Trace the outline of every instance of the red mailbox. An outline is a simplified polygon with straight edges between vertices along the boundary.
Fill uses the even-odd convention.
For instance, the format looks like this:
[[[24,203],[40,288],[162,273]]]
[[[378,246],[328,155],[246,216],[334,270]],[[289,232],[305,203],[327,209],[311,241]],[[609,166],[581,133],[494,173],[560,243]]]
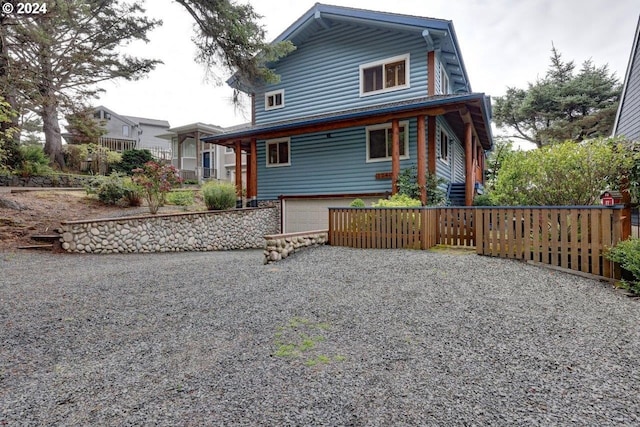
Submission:
[[[605,206],[613,206],[617,204],[622,204],[622,195],[619,191],[608,190],[603,192],[600,196],[601,204]]]

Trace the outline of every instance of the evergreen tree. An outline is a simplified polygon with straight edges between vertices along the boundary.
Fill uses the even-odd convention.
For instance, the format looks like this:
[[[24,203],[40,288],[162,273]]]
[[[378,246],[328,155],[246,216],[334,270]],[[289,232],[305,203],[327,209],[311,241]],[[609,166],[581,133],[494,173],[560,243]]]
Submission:
[[[598,68],[591,60],[585,61],[577,74],[573,61],[564,62],[559,52],[553,46],[550,66],[544,78],[529,84],[527,90],[509,87],[505,96],[496,98],[494,105],[494,119],[497,126],[515,130],[515,134],[508,136],[531,142],[541,147],[554,142],[567,140],[580,141],[585,139],[610,136],[621,93],[621,85],[614,73],[610,75],[607,64]]]

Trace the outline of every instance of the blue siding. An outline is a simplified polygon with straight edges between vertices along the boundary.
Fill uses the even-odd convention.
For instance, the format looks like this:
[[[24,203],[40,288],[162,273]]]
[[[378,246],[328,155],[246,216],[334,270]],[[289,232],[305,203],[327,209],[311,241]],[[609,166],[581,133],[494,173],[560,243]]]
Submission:
[[[426,44],[420,34],[385,30],[341,24],[335,24],[329,29],[319,31],[290,54],[275,65],[275,72],[280,75],[281,81],[276,84],[269,85],[256,92],[256,123],[260,124],[303,117],[311,115],[334,112],[427,95],[427,51]],[[396,91],[360,97],[359,88],[359,65],[405,54],[410,53],[410,88]],[[264,92],[285,88],[285,107],[280,109],[264,111]]]
[[[366,127],[355,127],[343,130],[330,132],[331,138],[327,137],[328,132],[309,134],[291,137],[290,150],[291,165],[280,167],[266,167],[265,141],[258,141],[258,196],[260,200],[274,199],[281,195],[308,195],[358,193],[383,192],[391,190],[391,179],[375,180],[375,174],[379,172],[391,172],[391,161],[375,162],[366,163]],[[416,164],[416,119],[409,121],[409,159],[401,160],[401,170]]]
[[[626,78],[624,97],[621,101],[620,111],[617,126],[615,130],[615,135],[624,135],[628,140],[640,141],[640,43],[639,39],[640,35],[640,21],[639,19],[637,32],[632,54]]]

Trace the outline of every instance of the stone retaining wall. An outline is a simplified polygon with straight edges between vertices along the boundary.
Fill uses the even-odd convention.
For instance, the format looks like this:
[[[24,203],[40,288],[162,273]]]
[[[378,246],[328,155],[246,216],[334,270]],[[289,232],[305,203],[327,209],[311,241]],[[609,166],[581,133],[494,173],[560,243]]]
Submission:
[[[19,187],[53,187],[82,188],[93,177],[87,176],[53,174],[46,176],[39,176],[23,177],[15,175],[0,175],[0,186]]]
[[[68,252],[81,253],[129,253],[152,252],[203,251],[264,248],[263,235],[280,231],[277,208],[249,208],[217,212],[205,212],[142,216],[86,221],[68,221],[62,223],[62,249]]]
[[[315,230],[313,231],[268,235],[264,236],[265,241],[264,264],[275,262],[286,258],[293,253],[297,252],[303,248],[324,245],[328,240],[328,230]]]

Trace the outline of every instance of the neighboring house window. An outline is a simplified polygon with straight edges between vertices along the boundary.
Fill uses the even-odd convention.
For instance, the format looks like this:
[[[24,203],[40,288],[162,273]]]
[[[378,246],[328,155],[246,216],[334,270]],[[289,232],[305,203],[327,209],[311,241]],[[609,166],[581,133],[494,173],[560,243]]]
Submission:
[[[101,116],[101,112],[102,114],[101,110],[99,110],[94,113],[94,118],[99,119],[103,118]]]
[[[266,141],[266,166],[269,167],[286,166],[290,165],[290,141],[289,137],[284,139],[281,139]]]
[[[280,89],[282,90],[273,91],[265,93],[265,110],[270,110],[282,108],[284,107],[284,89]]]
[[[450,93],[450,85],[448,76],[445,67],[441,65],[441,80],[440,84],[441,88],[441,94],[445,95]]]
[[[360,95],[363,96],[383,92],[402,89],[409,87],[409,54],[406,54],[381,61],[360,65]]]
[[[440,160],[447,162],[449,161],[449,137],[447,133],[441,130],[440,135],[440,152],[439,156]]]
[[[234,148],[230,146],[226,146],[225,148],[225,152],[226,154],[230,154],[234,153]]]
[[[367,157],[366,162],[385,161],[390,161],[392,158],[392,128],[391,124],[370,126],[366,128]],[[400,158],[405,159],[409,158],[408,153],[408,122],[401,122],[399,128],[400,134],[399,138],[400,146]]]
[[[128,125],[123,125],[122,128],[122,135],[126,137],[130,136],[130,130]]]

